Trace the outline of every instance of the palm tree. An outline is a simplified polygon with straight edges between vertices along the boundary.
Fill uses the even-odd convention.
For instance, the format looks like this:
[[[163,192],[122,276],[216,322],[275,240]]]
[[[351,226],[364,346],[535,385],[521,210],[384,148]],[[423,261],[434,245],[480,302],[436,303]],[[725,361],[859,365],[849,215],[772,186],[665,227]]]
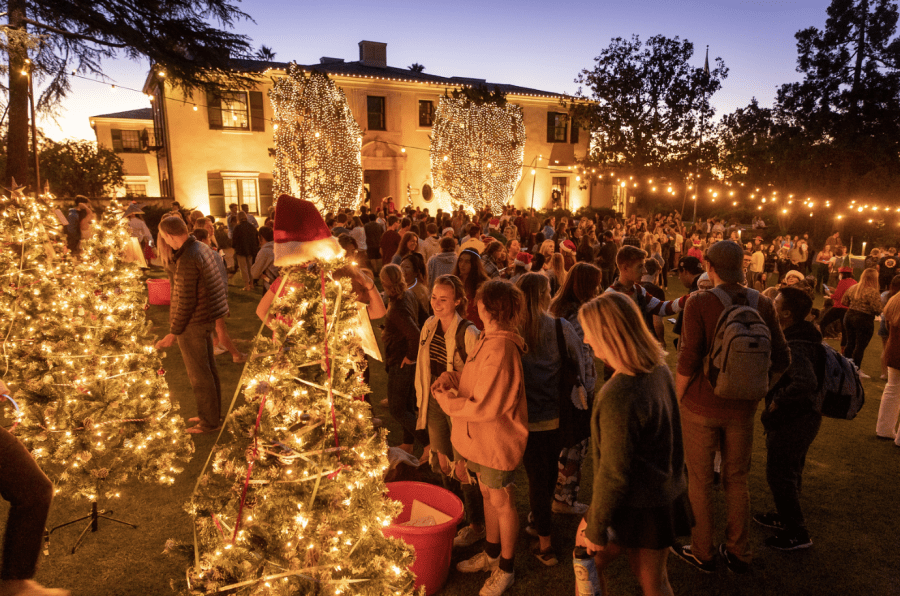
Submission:
[[[407,68],[412,71],[417,73],[421,73],[425,70],[425,66],[421,64],[417,63],[414,63]]]
[[[263,45],[262,44],[260,48],[256,53],[254,57],[259,60],[267,62],[271,62],[274,61],[276,54],[272,49],[273,48]]]

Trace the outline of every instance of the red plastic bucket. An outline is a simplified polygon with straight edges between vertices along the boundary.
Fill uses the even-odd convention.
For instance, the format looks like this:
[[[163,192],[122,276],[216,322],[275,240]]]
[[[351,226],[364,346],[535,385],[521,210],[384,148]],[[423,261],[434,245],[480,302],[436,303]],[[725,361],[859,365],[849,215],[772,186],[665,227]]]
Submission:
[[[148,279],[147,282],[149,299],[149,303],[153,305],[170,305],[170,284],[168,279]]]
[[[416,576],[415,589],[424,586],[429,596],[439,591],[446,581],[449,570],[453,540],[457,531],[457,526],[463,515],[463,504],[456,495],[438,486],[420,482],[395,482],[386,484],[387,490],[386,496],[403,503],[403,511],[393,520],[393,524],[383,529],[384,535],[401,539],[414,548],[416,557],[410,569]],[[410,520],[412,504],[415,499],[450,516],[451,520],[441,524],[432,526],[416,527],[400,525]]]

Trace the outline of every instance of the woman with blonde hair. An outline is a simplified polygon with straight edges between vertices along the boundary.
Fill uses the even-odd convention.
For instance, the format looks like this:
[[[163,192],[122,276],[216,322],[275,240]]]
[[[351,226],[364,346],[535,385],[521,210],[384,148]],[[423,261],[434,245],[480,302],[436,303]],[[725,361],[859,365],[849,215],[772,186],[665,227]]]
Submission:
[[[167,243],[162,234],[158,234],[156,244],[159,258],[163,268],[166,272],[170,283],[170,288],[174,289],[175,282],[174,280],[176,267],[176,263],[174,259],[174,249]],[[170,217],[179,217],[181,216],[170,214],[163,216],[162,221]]]
[[[687,497],[680,415],[673,380],[665,361],[666,354],[645,324],[643,316],[629,297],[621,293],[607,292],[581,307],[578,317],[585,332],[585,339],[596,355],[615,372],[597,395],[592,422],[591,448],[594,471],[594,487],[591,504],[577,531],[576,545],[585,547],[590,555],[594,553],[604,595],[608,592],[603,571],[624,551],[645,595],[673,595],[667,574],[668,548],[676,543],[676,537],[690,532],[691,518]]]
[[[888,335],[882,357],[883,362],[887,369],[887,382],[884,389],[879,409],[876,427],[876,436],[881,439],[894,441],[896,446],[900,447],[900,435],[897,431],[898,419],[900,415],[900,293],[895,293],[888,301],[881,316],[887,325]]]
[[[846,332],[846,345],[843,352],[844,357],[851,358],[859,369],[859,373],[862,378],[871,378],[861,370],[865,350],[873,336],[875,319],[882,311],[877,270],[873,268],[867,268],[863,272],[858,283],[845,292],[841,299],[841,303],[848,308],[843,320],[843,325]]]
[[[564,284],[567,274],[565,266],[565,259],[561,253],[552,253],[549,264],[545,264],[545,273],[551,280],[551,290],[554,296],[559,289]]]

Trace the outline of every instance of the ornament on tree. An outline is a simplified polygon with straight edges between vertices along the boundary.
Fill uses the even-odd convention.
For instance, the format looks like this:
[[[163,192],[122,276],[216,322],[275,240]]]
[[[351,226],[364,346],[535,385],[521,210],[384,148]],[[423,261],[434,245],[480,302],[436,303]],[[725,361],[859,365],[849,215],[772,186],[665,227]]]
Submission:
[[[360,398],[369,390],[353,373],[361,360],[357,310],[349,279],[341,277],[340,270],[350,264],[331,245],[334,241],[312,203],[281,195],[276,205],[275,221],[276,263],[283,273],[269,313],[272,336],[259,335],[241,381],[245,404],[232,410],[225,421],[225,441],[215,447],[187,509],[196,521],[198,559],[188,572],[190,590],[226,591],[243,596],[285,596],[299,594],[411,594],[415,579],[407,569],[414,555],[406,543],[385,537],[381,532],[401,510],[399,504],[385,499],[383,476],[388,467],[385,434],[372,428],[370,406]]]

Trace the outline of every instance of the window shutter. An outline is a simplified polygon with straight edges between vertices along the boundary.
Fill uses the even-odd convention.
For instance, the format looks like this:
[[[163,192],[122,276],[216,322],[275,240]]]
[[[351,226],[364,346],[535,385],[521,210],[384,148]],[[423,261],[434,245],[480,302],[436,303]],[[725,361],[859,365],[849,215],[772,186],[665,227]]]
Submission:
[[[261,92],[257,91],[249,91],[249,103],[251,123],[251,131],[265,131],[265,123],[263,105],[263,97]]]
[[[547,117],[547,143],[551,143],[555,142],[555,118],[556,114],[553,112],[548,112]]]
[[[577,144],[579,141],[579,127],[577,123],[574,119],[570,119],[570,124],[571,128],[570,133],[570,140],[571,144]]]
[[[122,131],[118,129],[111,129],[112,143],[112,148],[115,153],[124,152],[124,148],[122,140]]]
[[[268,209],[273,205],[273,179],[260,177],[258,180],[259,196],[259,214],[264,220],[268,213]]]
[[[209,199],[210,213],[215,216],[222,217],[226,215],[224,191],[224,182],[222,178],[213,178],[208,178]]]
[[[210,130],[218,130],[223,128],[221,104],[221,100],[215,93],[207,92],[207,106],[209,125]]]

